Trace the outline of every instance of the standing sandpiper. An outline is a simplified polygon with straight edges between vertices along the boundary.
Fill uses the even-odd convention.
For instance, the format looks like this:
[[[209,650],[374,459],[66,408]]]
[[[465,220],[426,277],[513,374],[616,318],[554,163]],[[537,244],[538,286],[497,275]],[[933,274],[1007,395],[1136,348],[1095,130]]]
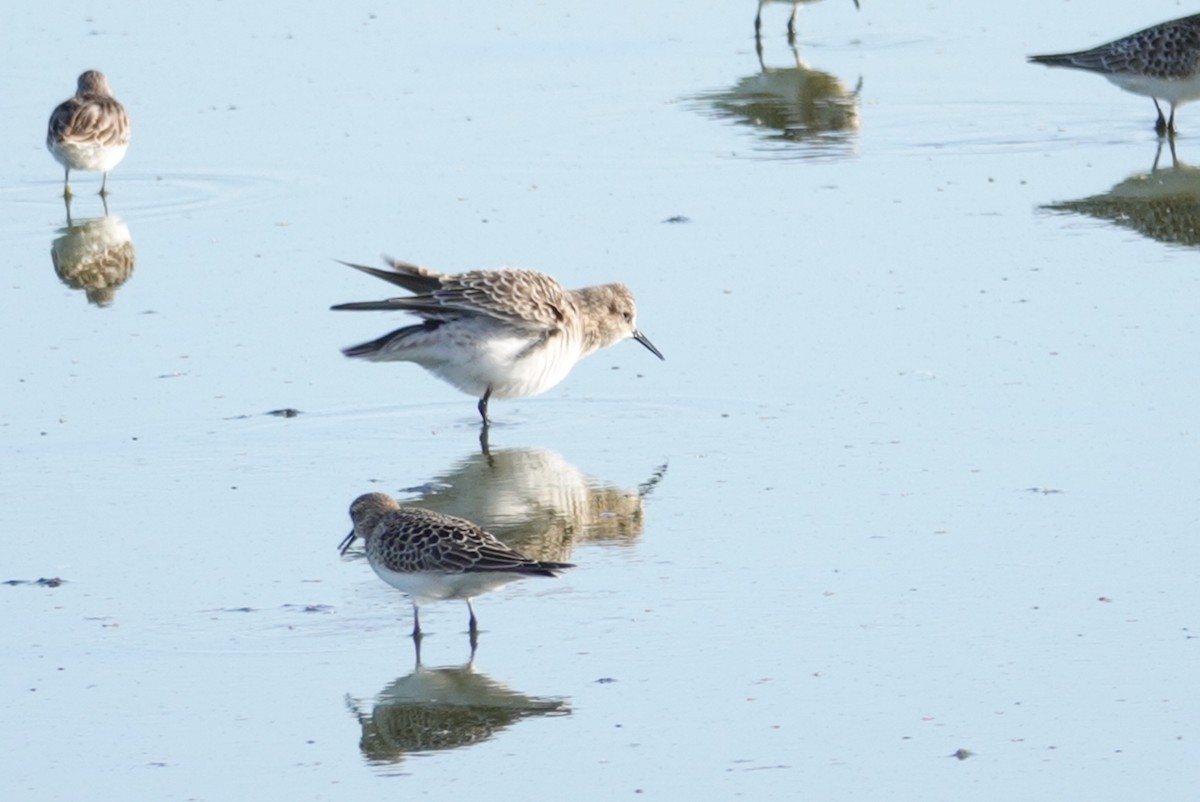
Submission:
[[[507,268],[448,275],[390,259],[391,271],[344,263],[417,294],[374,302],[347,303],[331,307],[336,310],[379,310],[408,311],[423,319],[422,323],[397,329],[377,339],[342,350],[346,356],[382,362],[401,361],[415,362],[462,391],[479,397],[478,409],[485,428],[489,425],[488,399],[523,397],[540,394],[561,382],[580,359],[597,350],[632,337],[661,359],[665,357],[636,327],[636,301],[627,286],[617,283],[568,291],[549,276],[535,271]]]
[[[71,169],[103,172],[100,194],[106,196],[107,173],[124,158],[130,139],[130,122],[124,107],[114,98],[106,78],[100,71],[89,70],[79,76],[75,95],[56,107],[49,120],[46,143],[48,148],[57,161],[64,166],[64,197],[70,199],[69,174]]]
[[[1174,118],[1177,106],[1200,97],[1200,13],[1157,25],[1089,50],[1071,53],[1029,56],[1031,62],[1078,69],[1099,73],[1124,90],[1153,99],[1157,112],[1156,131],[1161,136],[1175,134]],[[1170,116],[1165,118],[1159,104],[1160,99],[1170,103]]]
[[[473,648],[477,639],[478,629],[470,598],[530,576],[553,577],[574,564],[533,560],[510,548],[483,529],[467,520],[420,508],[399,505],[392,497],[377,492],[358,497],[349,509],[354,528],[338,547],[343,556],[356,538],[362,538],[370,565],[381,579],[410,596],[414,614],[413,639],[420,639],[419,607],[422,603],[452,599],[465,599],[469,610],[469,632]]]

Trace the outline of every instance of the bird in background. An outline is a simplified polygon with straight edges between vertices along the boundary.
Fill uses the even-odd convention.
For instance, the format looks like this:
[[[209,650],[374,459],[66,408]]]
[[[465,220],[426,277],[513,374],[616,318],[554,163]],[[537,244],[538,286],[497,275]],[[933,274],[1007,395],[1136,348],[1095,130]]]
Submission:
[[[485,428],[489,425],[488,403],[491,398],[512,398],[539,395],[562,381],[578,361],[594,351],[633,338],[662,360],[664,356],[636,326],[636,303],[630,289],[620,282],[568,291],[553,278],[537,271],[509,268],[471,271],[452,276],[390,259],[391,271],[348,263],[344,264],[415,293],[379,301],[338,304],[333,310],[373,310],[410,312],[423,322],[399,328],[379,338],[343,350],[345,356],[379,362],[405,361],[416,363],[463,392],[479,397],[478,410]]]
[[[456,599],[466,600],[469,612],[469,631],[472,649],[476,644],[479,626],[470,600],[483,593],[498,589],[512,582],[532,576],[554,577],[574,564],[534,560],[507,546],[487,531],[467,520],[421,508],[401,505],[389,495],[370,492],[357,498],[348,509],[354,528],[338,546],[343,557],[356,539],[363,538],[368,562],[381,579],[409,596],[413,607],[414,621],[412,637],[419,640],[422,636],[419,618],[419,607],[427,602]]]
[[[1173,136],[1175,132],[1175,115],[1177,106],[1200,97],[1200,13],[1163,23],[1088,50],[1068,53],[1029,56],[1029,61],[1050,66],[1073,68],[1101,74],[1119,87],[1134,94],[1151,97],[1157,110],[1156,131],[1159,136]],[[1165,117],[1159,103],[1160,99],[1170,105],[1170,117]]]
[[[49,120],[46,143],[50,152],[64,168],[64,197],[69,199],[71,195],[69,179],[71,169],[103,172],[100,196],[107,197],[107,175],[125,156],[130,140],[130,122],[126,110],[114,97],[104,74],[96,70],[88,70],[79,76],[75,95],[58,105],[53,111]]]
[[[792,11],[789,20],[787,29],[789,42],[794,42],[796,21],[800,5],[816,2],[818,0],[759,0],[758,9],[755,21],[755,30],[756,38],[760,38],[761,34],[763,7],[770,3],[777,3],[790,2],[792,5]],[[853,0],[856,9],[860,10],[859,0]]]

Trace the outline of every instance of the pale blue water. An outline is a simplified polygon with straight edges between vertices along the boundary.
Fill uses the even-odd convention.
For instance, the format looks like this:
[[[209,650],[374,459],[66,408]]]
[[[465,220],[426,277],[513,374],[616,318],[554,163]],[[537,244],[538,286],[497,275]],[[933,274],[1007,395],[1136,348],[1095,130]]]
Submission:
[[[8,535],[0,581],[62,577],[62,586],[0,585],[7,632],[0,797],[16,799],[336,799],[393,796],[900,799],[1186,799],[1196,782],[1197,428],[1198,259],[1191,231],[1200,107],[1179,111],[1178,167],[1156,153],[1152,104],[1090,76],[1025,64],[1025,54],[1085,47],[1188,12],[1174,3],[905,4],[826,2],[802,8],[796,52],[786,43],[786,4],[765,10],[762,70],[752,37],[756,2],[339,5],[297,11],[276,3],[17,5],[5,38],[3,233],[9,248],[0,306],[6,337],[0,416],[0,530]],[[629,342],[592,356],[546,396],[493,403],[495,463],[479,458],[474,401],[412,366],[346,361],[338,350],[401,325],[399,316],[329,312],[332,303],[386,297],[389,288],[332,260],[372,261],[380,251],[446,271],[511,264],[547,270],[572,287],[621,279],[638,295],[639,325],[668,358],[665,363]],[[408,603],[358,560],[337,558],[350,500],[375,490],[460,513],[579,566],[555,581],[519,583],[475,603],[484,632],[472,667],[459,602],[423,611],[425,672],[415,671]],[[110,207],[132,242],[134,266],[102,308],[58,275],[52,253],[65,225],[59,168],[41,144],[47,116],[86,67],[103,69],[134,120],[131,152],[110,178]],[[75,179],[75,221],[103,217],[96,175]]]

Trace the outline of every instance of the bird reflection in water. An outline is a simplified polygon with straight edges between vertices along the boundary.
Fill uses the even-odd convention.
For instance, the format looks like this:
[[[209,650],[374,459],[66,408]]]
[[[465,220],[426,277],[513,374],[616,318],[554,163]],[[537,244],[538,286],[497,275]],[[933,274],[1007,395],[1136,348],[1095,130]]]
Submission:
[[[1131,229],[1147,237],[1168,244],[1192,247],[1200,246],[1200,169],[1186,164],[1177,159],[1174,140],[1168,140],[1171,166],[1159,166],[1163,156],[1163,142],[1159,142],[1154,162],[1149,172],[1139,172],[1125,179],[1106,192],[1077,200],[1052,203],[1040,207],[1048,211],[1076,213],[1111,223],[1122,228]]]
[[[134,271],[136,258],[132,237],[128,226],[116,215],[109,213],[106,201],[104,217],[72,219],[69,200],[67,206],[67,224],[52,243],[51,254],[55,271],[60,280],[70,288],[84,290],[90,303],[104,308],[112,304],[117,288],[127,281]]]
[[[714,116],[752,127],[769,143],[780,145],[780,155],[801,157],[835,155],[852,149],[859,126],[859,105],[862,80],[852,90],[833,75],[811,67],[802,59],[795,45],[790,46],[795,66],[769,67],[764,60],[761,40],[756,40],[760,71],[738,81],[732,88],[703,93],[693,98],[711,109]],[[796,145],[809,146],[799,150]]]
[[[443,751],[471,746],[490,739],[522,719],[536,717],[569,715],[571,711],[567,701],[560,698],[526,696],[475,670],[473,649],[470,658],[463,666],[428,668],[421,663],[420,641],[416,640],[416,666],[411,673],[393,681],[377,694],[368,711],[364,701],[346,697],[347,706],[359,721],[361,728],[360,750],[369,762],[379,764],[396,764],[412,753]]]
[[[542,449],[503,449],[469,456],[421,487],[409,489],[419,496],[405,503],[473,520],[509,546],[536,560],[566,561],[574,545],[581,542],[632,543],[644,532],[643,501],[665,474],[666,464],[656,469],[637,488],[624,488],[592,478],[555,452]]]

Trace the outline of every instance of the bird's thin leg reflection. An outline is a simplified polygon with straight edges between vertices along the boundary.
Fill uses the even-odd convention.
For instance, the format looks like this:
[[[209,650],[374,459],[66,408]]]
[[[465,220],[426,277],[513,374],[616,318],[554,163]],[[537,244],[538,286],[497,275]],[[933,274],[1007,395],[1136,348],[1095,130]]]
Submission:
[[[418,646],[419,648],[420,641],[424,636],[421,630],[419,622],[419,607],[414,603],[413,608],[414,625],[411,636]]]
[[[473,661],[478,644],[478,634],[477,620],[472,607],[470,599],[466,599],[470,615],[469,622],[469,642],[471,650],[471,658]]]
[[[423,636],[418,632],[414,632],[412,637],[413,637],[416,668],[419,669],[422,663],[421,650]]]

